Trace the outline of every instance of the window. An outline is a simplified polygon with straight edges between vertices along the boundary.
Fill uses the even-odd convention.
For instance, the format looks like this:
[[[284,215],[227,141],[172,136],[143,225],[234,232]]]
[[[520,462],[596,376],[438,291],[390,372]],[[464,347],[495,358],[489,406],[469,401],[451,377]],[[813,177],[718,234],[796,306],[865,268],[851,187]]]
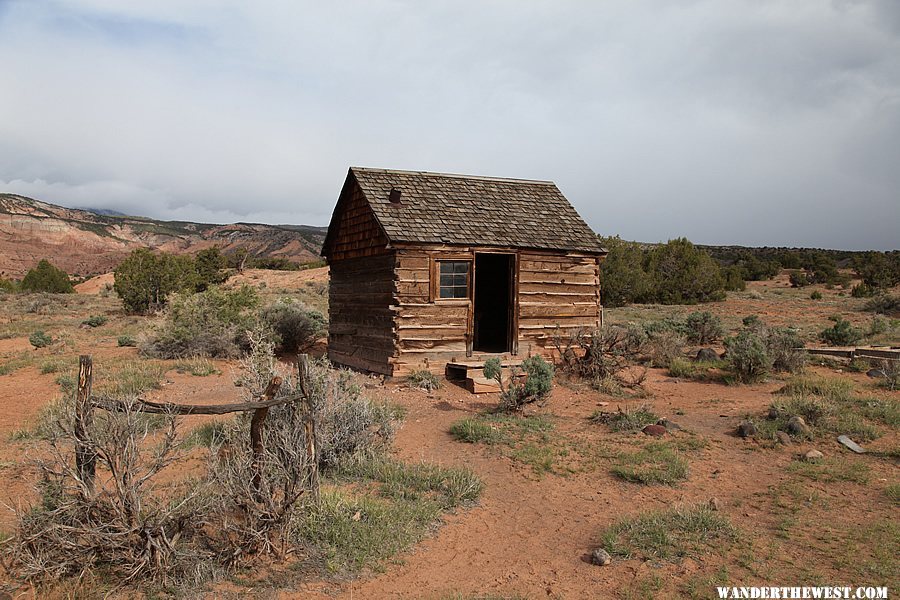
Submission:
[[[469,261],[439,261],[439,298],[444,299],[464,299],[468,298],[469,269]]]

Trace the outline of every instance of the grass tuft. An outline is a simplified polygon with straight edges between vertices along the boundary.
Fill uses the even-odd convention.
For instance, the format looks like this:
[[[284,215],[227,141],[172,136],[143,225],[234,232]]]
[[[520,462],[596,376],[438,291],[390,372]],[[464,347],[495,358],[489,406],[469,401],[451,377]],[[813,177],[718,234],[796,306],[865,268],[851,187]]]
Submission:
[[[612,555],[627,558],[674,560],[685,558],[696,558],[710,551],[721,551],[737,539],[738,533],[735,527],[721,515],[704,506],[686,506],[658,512],[648,512],[622,520],[605,531],[602,536],[602,546]]]
[[[626,481],[648,485],[667,485],[672,486],[687,479],[689,472],[688,463],[670,443],[650,443],[636,453],[622,455],[618,458],[617,463],[611,470],[612,474]]]

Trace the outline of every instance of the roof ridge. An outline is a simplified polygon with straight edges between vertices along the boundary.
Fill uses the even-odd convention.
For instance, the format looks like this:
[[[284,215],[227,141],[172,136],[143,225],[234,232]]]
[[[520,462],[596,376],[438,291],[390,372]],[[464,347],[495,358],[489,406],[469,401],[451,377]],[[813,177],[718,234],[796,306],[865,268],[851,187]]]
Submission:
[[[490,181],[511,182],[530,184],[555,185],[554,181],[548,180],[525,179],[488,176],[470,175],[455,173],[391,169],[353,166],[349,169],[370,172],[417,175],[444,177],[464,179]]]

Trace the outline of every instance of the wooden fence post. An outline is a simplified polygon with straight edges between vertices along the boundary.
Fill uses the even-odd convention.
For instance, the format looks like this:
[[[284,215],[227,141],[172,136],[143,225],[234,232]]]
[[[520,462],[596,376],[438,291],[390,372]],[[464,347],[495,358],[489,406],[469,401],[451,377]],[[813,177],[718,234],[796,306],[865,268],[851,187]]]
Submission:
[[[262,431],[264,423],[268,413],[269,407],[263,407],[255,410],[251,420],[250,435],[250,441],[252,453],[252,463],[251,467],[252,473],[251,485],[253,490],[257,495],[261,493],[262,489],[262,463],[264,455],[264,447],[262,437]],[[281,378],[276,376],[269,383],[261,399],[263,401],[269,401],[276,395],[282,382]]]
[[[318,459],[316,441],[314,406],[309,384],[310,374],[309,356],[301,353],[298,357],[298,381],[303,397],[301,401],[303,406],[307,465],[308,465],[310,490],[315,503],[319,504],[319,486]]]
[[[75,421],[74,425],[76,470],[84,485],[86,494],[93,494],[96,466],[96,456],[91,440],[90,431],[93,421],[93,413],[91,401],[92,383],[92,355],[81,355],[79,361],[78,385],[75,406]]]

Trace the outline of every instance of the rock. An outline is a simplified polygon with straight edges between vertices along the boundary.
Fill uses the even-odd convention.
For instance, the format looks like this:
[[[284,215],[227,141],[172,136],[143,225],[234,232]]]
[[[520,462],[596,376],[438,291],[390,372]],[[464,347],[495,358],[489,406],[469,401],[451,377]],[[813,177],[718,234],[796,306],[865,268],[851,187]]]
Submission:
[[[866,372],[867,376],[871,378],[882,378],[886,377],[885,371],[878,369],[871,369]]]
[[[667,432],[666,427],[656,424],[654,424],[645,426],[642,430],[644,434],[656,437],[661,437]]]
[[[774,420],[778,418],[779,416],[779,412],[777,408],[773,406],[772,406],[768,409],[767,418],[770,420]]]
[[[793,435],[807,435],[810,433],[810,429],[803,418],[799,416],[792,416],[788,422],[787,427],[788,432]]]
[[[715,511],[721,511],[721,502],[718,498],[714,497],[709,500],[708,505],[708,509]]]
[[[705,362],[716,361],[720,358],[716,351],[710,348],[703,348],[698,351],[694,361],[701,362],[701,361]]]
[[[775,434],[778,442],[784,445],[792,445],[792,440],[790,435],[783,431],[779,431]]]
[[[738,425],[737,430],[737,434],[741,437],[746,438],[755,436],[758,432],[757,428],[753,422],[748,420],[745,420]]]
[[[812,449],[814,450],[810,450],[804,454],[804,459],[808,462],[817,462],[824,458],[824,454],[818,450]]]
[[[842,435],[837,438],[837,441],[852,451],[859,454],[866,453],[866,450],[851,439],[847,435]]]
[[[591,557],[591,563],[595,565],[602,566],[607,565],[611,563],[611,557],[609,553],[602,548],[597,548],[592,552]]]
[[[678,431],[682,428],[677,424],[665,418],[663,418],[658,420],[656,424],[663,427],[669,431]]]

